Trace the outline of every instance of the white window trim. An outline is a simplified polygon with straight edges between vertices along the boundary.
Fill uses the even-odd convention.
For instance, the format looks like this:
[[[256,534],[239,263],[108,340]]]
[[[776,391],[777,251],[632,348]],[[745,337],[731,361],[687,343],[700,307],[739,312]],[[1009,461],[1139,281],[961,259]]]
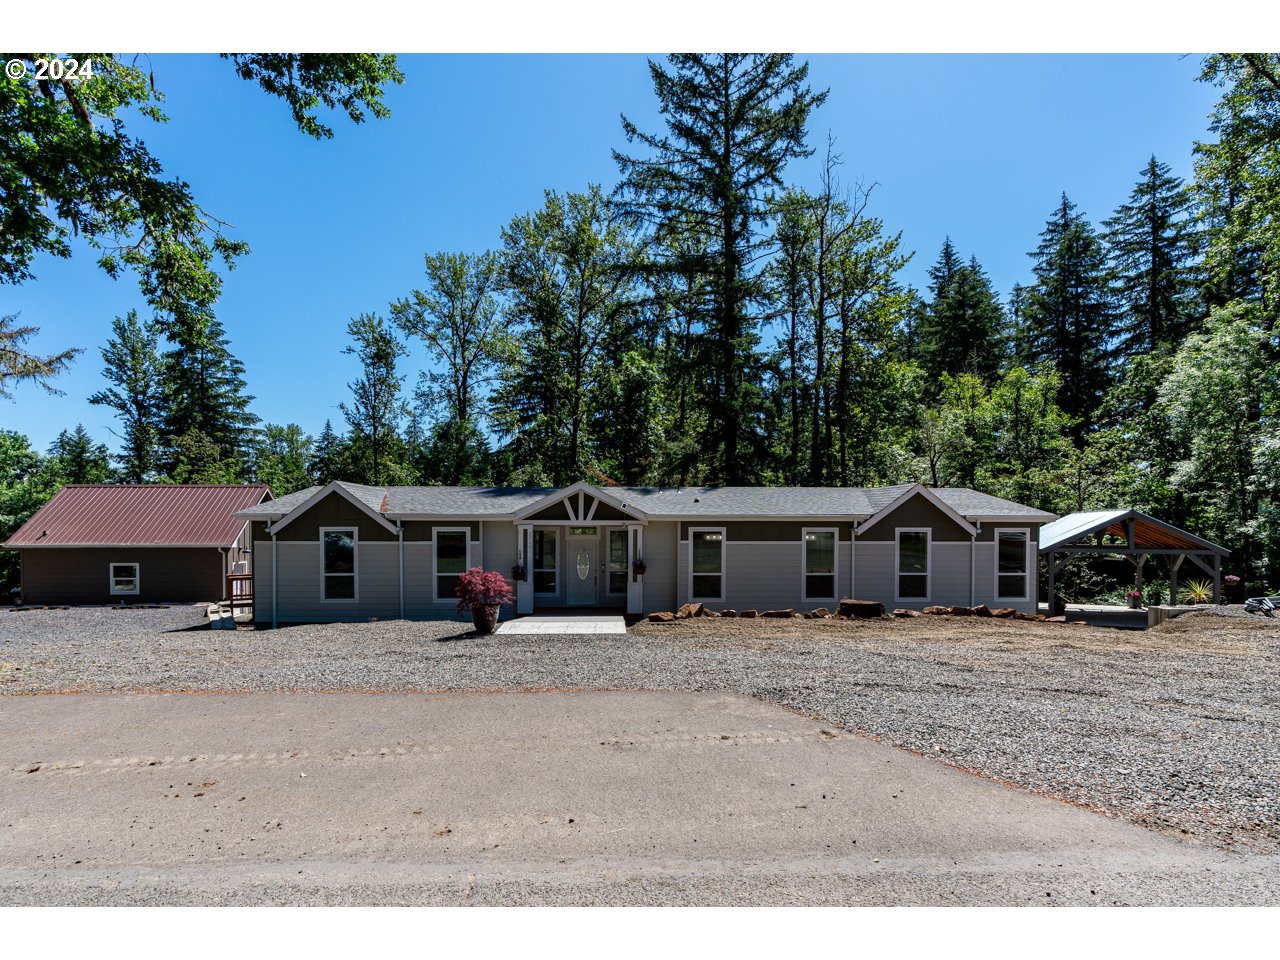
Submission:
[[[350,526],[335,526],[331,527],[320,527],[318,548],[320,552],[320,601],[324,604],[354,604],[359,602],[359,528]],[[353,542],[353,570],[350,575],[353,579],[353,598],[326,598],[325,593],[326,576],[349,576],[345,574],[326,574],[324,564],[324,545],[325,535],[329,532],[348,532],[352,534]]]
[[[840,532],[838,527],[803,527],[801,533],[801,586],[800,595],[805,602],[814,601],[836,601],[839,591],[839,568]],[[807,591],[807,580],[808,576],[807,563],[808,535],[812,533],[830,533],[833,537],[833,568],[831,573],[833,588],[833,593],[828,596],[808,596]]]
[[[895,548],[894,581],[895,602],[918,603],[925,603],[930,602],[932,595],[932,528],[928,527],[920,528],[900,528],[895,528],[894,542]],[[900,579],[902,575],[900,567],[900,541],[902,533],[924,533],[926,537],[926,594],[922,597],[904,597],[900,595]],[[908,575],[919,576],[917,573]]]
[[[631,566],[629,555],[630,536],[626,527],[606,527],[603,532],[605,563],[605,595],[611,597],[622,597],[626,595],[631,573]],[[623,590],[615,592],[610,590],[609,585],[611,573],[610,565],[612,561],[611,550],[611,538],[616,534],[621,534],[624,541],[623,582]]]
[[[565,537],[561,538],[561,528],[557,525],[548,525],[534,524],[530,534],[530,560],[528,571],[531,585],[534,585],[534,596],[546,597],[559,595],[560,546],[563,539],[567,539],[567,531]],[[552,572],[554,576],[554,588],[549,591],[537,591],[536,586],[534,559],[536,551],[534,544],[535,537],[539,530],[545,531],[550,529],[555,535],[555,546],[553,554],[555,559],[555,568],[549,571],[545,568],[541,568],[541,572]]]
[[[705,602],[709,601],[723,603],[727,595],[727,528],[721,527],[690,526],[687,531],[688,535],[688,569],[687,592],[690,602]],[[693,589],[694,570],[693,557],[694,536],[697,533],[719,533],[721,537],[721,545],[720,596],[694,596]]]
[[[993,563],[993,598],[997,601],[1006,600],[1026,602],[1030,596],[1030,588],[1031,574],[1033,568],[1031,554],[1031,533],[1030,528],[1021,528],[1001,527],[994,530],[993,539],[994,552]],[[1024,582],[1024,590],[1020,596],[1004,596],[1000,594],[999,589],[1000,573],[999,569],[1000,557],[1000,536],[1007,533],[1020,534],[1024,537],[1025,549],[1023,578]]]
[[[432,594],[435,602],[457,602],[457,595],[440,596],[439,591],[439,579],[441,575],[438,569],[438,542],[437,535],[441,533],[462,533],[464,537],[465,549],[464,571],[471,569],[471,530],[469,526],[432,526],[431,552],[432,576]],[[454,574],[443,574],[452,576]]]
[[[131,596],[140,594],[140,562],[109,562],[108,569],[109,594],[116,596]],[[115,586],[116,577],[113,570],[118,566],[130,566],[134,568],[133,578],[134,582],[134,590],[118,590]]]

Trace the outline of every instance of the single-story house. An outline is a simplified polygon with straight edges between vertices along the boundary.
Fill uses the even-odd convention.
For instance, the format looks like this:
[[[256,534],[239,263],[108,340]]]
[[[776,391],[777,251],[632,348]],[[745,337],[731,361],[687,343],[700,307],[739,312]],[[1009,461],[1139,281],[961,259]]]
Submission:
[[[227,574],[253,565],[247,520],[237,517],[237,512],[271,499],[266,485],[74,484],[65,486],[2,546],[20,552],[21,602],[28,604],[85,604],[214,601],[224,598]]]
[[[580,482],[566,488],[378,487],[333,481],[238,511],[237,517],[251,521],[256,619],[259,624],[454,617],[458,576],[475,565],[515,579],[517,602],[504,616],[567,608],[604,608],[635,615],[673,609],[688,601],[702,601],[714,608],[829,608],[844,597],[882,601],[888,608],[986,604],[1036,612],[1038,531],[1055,515],[972,490],[909,484],[876,488],[602,487]]]

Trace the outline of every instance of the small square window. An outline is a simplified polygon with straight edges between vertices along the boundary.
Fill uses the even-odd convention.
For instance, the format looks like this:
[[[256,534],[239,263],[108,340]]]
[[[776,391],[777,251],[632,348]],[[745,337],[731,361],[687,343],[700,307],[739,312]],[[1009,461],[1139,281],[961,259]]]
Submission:
[[[139,563],[111,563],[109,572],[110,590],[111,595],[137,595],[140,591]]]

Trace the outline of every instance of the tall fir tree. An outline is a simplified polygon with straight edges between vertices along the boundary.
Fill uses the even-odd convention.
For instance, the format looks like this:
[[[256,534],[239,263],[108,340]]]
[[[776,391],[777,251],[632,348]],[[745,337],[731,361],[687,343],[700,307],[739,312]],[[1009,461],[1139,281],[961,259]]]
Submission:
[[[296,424],[281,425],[267,423],[263,428],[253,449],[252,468],[253,479],[268,486],[275,497],[279,497],[307,487],[310,483],[309,465],[313,456],[315,441]]]
[[[342,476],[345,459],[345,444],[343,438],[339,436],[333,428],[331,419],[326,419],[325,425],[315,441],[308,467],[311,483],[326,485],[335,480],[346,479]]]
[[[1129,197],[1104,224],[1109,258],[1115,277],[1120,308],[1117,348],[1125,358],[1150,352],[1160,346],[1172,347],[1188,333],[1197,307],[1193,269],[1196,240],[1190,217],[1191,200],[1182,180],[1153,154]]]
[[[106,483],[114,479],[110,461],[110,452],[105,444],[95,442],[82,424],[77,424],[74,430],[62,430],[50,446],[48,455],[51,467],[65,484],[95,484]]]
[[[924,373],[926,395],[932,399],[941,393],[943,375],[975,374],[987,384],[994,382],[1007,352],[1006,338],[1007,318],[987,275],[974,256],[966,263],[960,261],[948,237],[937,262],[930,270],[932,301],[923,315],[918,329],[915,355]]]
[[[1031,367],[1047,361],[1062,375],[1058,406],[1072,419],[1071,436],[1077,448],[1083,448],[1085,435],[1093,428],[1095,411],[1113,378],[1115,323],[1114,295],[1104,246],[1089,223],[1064,193],[1059,205],[1047,223],[1037,249],[1028,255],[1033,257],[1035,281],[1026,294],[1023,316],[1025,363]]]
[[[116,456],[123,480],[138,484],[154,478],[158,466],[159,450],[163,427],[162,417],[164,397],[160,376],[159,333],[154,324],[140,322],[135,310],[113,320],[113,336],[101,351],[104,364],[102,375],[112,386],[91,395],[88,402],[113,409],[120,424],[121,452]]]
[[[713,452],[710,479],[729,484],[749,483],[768,441],[761,433],[759,415],[764,403],[758,351],[758,302],[763,294],[759,263],[762,245],[770,239],[765,230],[770,192],[783,187],[782,173],[789,161],[812,154],[805,141],[808,115],[825,101],[826,92],[814,93],[807,84],[809,67],[784,54],[672,54],[666,66],[650,61],[650,74],[666,126],[664,134],[645,133],[624,116],[622,125],[628,142],[644,147],[647,155],[635,156],[613,152],[623,178],[617,192],[622,214],[660,234],[693,230],[702,242],[691,246],[665,245],[666,258],[653,267],[678,277],[693,272],[706,277],[705,296],[687,309],[698,314],[708,333],[710,368],[699,400],[707,412],[707,447]],[[670,254],[702,248],[692,264]]]
[[[231,353],[229,340],[220,321],[210,315],[202,336],[193,339],[179,338],[161,360],[161,384],[164,396],[163,439],[166,465],[172,473],[179,459],[178,449],[181,438],[198,434],[219,450],[218,463],[229,464],[233,476],[239,474],[247,463],[254,440],[254,428],[258,419],[249,409],[254,396],[247,395],[243,363]]]

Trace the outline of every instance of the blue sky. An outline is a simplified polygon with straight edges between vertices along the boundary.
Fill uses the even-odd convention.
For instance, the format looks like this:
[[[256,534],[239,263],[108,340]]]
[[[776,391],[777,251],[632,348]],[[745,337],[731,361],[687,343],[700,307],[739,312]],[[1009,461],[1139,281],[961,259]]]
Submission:
[[[423,252],[496,247],[502,225],[539,205],[544,189],[571,190],[616,180],[610,149],[624,146],[619,113],[652,130],[659,124],[644,56],[462,55],[402,57],[406,83],[388,94],[392,117],[358,126],[334,117],[335,139],[318,143],[295,131],[284,105],[240,79],[216,56],[152,56],[157,86],[166,94],[170,123],[133,125],[170,174],[185,178],[205,208],[230,224],[253,249],[226,278],[218,312],[246,369],[255,412],[266,422],[295,422],[314,434],[337,412],[356,367],[343,353],[346,322],[357,313],[380,310],[421,283]],[[871,55],[809,57],[814,88],[830,87],[829,101],[811,119],[810,138],[820,151],[828,132],[836,137],[846,179],[878,183],[870,210],[917,252],[902,279],[919,286],[948,233],[963,254],[976,253],[1002,294],[1029,276],[1028,252],[1064,190],[1096,224],[1124,200],[1151,153],[1189,176],[1193,140],[1204,137],[1215,90],[1196,82],[1199,57],[1160,56]],[[88,348],[58,384],[67,395],[48,398],[30,386],[18,387],[15,401],[0,401],[0,426],[23,431],[43,449],[62,428],[83,422],[94,436],[115,446],[110,412],[86,401],[102,384],[99,349],[109,336],[112,317],[143,305],[131,276],[111,282],[83,250],[69,261],[43,258],[27,285],[0,288],[0,311],[43,329],[36,345],[49,351],[71,344]],[[819,155],[788,170],[790,181],[812,187]],[[425,359],[417,349],[409,359],[410,385]]]

